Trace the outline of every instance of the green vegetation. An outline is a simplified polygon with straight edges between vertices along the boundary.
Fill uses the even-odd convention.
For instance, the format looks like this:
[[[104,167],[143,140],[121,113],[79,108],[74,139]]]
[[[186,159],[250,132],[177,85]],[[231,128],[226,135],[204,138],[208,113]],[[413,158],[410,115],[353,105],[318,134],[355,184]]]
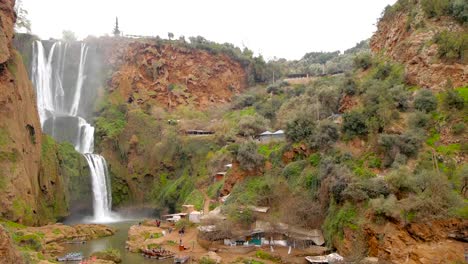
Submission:
[[[447,31],[442,31],[434,36],[433,40],[438,46],[438,52],[439,58],[449,61],[465,62],[466,60],[465,53],[468,48],[468,33],[453,32]]]
[[[268,260],[274,262],[279,263],[281,262],[281,258],[276,256],[273,256],[269,253],[261,250],[257,250],[255,254],[256,257],[264,260]]]

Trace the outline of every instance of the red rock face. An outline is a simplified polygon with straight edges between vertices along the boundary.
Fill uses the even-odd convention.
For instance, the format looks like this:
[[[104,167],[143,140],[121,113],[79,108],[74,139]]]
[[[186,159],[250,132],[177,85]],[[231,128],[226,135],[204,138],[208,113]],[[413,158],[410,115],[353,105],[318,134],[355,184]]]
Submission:
[[[449,79],[455,87],[466,85],[468,81],[468,67],[465,63],[448,63],[440,60],[437,55],[437,44],[430,44],[434,36],[439,32],[446,30],[453,32],[466,32],[466,30],[456,22],[448,18],[443,18],[437,21],[424,19],[421,9],[419,13],[416,17],[424,20],[425,27],[420,29],[407,29],[408,13],[404,11],[387,18],[382,19],[378,24],[378,29],[371,40],[371,48],[374,53],[381,53],[405,65],[407,81],[412,84],[436,90],[441,89]]]
[[[0,35],[0,64],[5,63],[10,57],[11,41],[14,35],[14,24],[16,20],[16,16],[14,12],[14,8],[15,0],[2,0],[0,3],[0,15],[1,19],[0,28],[1,26]]]
[[[3,264],[23,264],[24,262],[20,254],[15,248],[12,243],[11,239],[5,230],[1,225],[0,228],[0,262]]]
[[[360,245],[366,247],[370,256],[378,257],[382,261],[388,261],[392,263],[410,263],[414,264],[437,263],[463,263],[466,243],[456,240],[467,236],[468,228],[468,220],[451,219],[449,220],[433,221],[421,223],[414,223],[405,226],[400,223],[390,223],[380,226],[367,225],[363,227],[363,235],[358,236],[356,231],[349,229],[345,229],[343,242],[338,243],[340,252],[350,256],[357,250],[355,245]]]
[[[111,92],[117,92],[126,102],[142,105],[146,103],[155,104],[164,107],[171,108],[181,105],[192,105],[199,109],[205,109],[210,106],[222,104],[231,101],[232,96],[244,90],[247,86],[247,74],[240,63],[223,54],[212,54],[204,50],[181,47],[174,45],[162,44],[149,40],[139,41],[119,40],[121,43],[109,43],[105,57],[109,65],[113,66],[114,72],[108,84]]]

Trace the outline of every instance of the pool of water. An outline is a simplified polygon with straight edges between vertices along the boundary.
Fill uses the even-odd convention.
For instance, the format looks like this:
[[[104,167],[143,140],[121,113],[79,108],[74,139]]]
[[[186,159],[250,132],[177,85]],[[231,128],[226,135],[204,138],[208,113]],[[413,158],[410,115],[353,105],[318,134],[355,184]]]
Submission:
[[[139,254],[130,252],[125,249],[125,243],[127,239],[128,235],[128,230],[130,226],[138,223],[140,221],[134,220],[128,220],[130,221],[125,221],[106,224],[107,225],[117,229],[116,233],[112,236],[97,239],[88,241],[84,244],[69,244],[65,245],[66,251],[65,253],[74,252],[82,252],[86,257],[90,256],[94,252],[101,251],[105,250],[109,248],[113,248],[119,250],[121,254],[122,260],[122,264],[144,264],[151,263],[166,264],[173,263],[173,259],[165,260],[161,260],[149,259],[145,258]]]

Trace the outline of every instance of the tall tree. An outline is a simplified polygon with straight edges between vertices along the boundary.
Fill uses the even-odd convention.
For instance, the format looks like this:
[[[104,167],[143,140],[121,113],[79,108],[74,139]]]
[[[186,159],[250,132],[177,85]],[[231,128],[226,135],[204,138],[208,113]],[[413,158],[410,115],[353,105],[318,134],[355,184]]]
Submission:
[[[116,17],[115,28],[114,26],[113,33],[115,37],[120,36],[121,32],[119,28],[118,17]]]

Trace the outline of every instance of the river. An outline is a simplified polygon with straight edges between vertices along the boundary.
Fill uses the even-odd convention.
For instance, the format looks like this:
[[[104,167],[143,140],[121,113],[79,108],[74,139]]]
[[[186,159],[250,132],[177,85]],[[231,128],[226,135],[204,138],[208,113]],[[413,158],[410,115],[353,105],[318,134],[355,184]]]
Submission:
[[[151,263],[166,264],[173,263],[173,259],[165,260],[160,260],[148,259],[136,253],[132,253],[125,249],[125,243],[127,239],[128,235],[128,231],[129,227],[138,223],[138,220],[133,220],[129,221],[125,221],[106,224],[106,225],[117,229],[116,233],[112,236],[106,237],[88,241],[84,244],[68,244],[65,246],[66,250],[65,253],[74,252],[82,252],[86,256],[90,256],[93,252],[102,251],[111,248],[117,249],[121,254],[122,264],[144,264]],[[68,262],[71,263],[77,263],[75,262]]]

